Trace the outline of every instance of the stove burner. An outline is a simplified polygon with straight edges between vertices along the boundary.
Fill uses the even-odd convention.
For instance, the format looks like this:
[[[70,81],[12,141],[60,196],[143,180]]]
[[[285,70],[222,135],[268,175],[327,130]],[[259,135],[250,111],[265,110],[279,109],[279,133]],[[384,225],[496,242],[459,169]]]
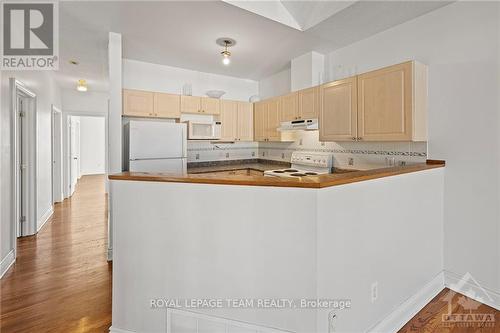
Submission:
[[[286,171],[280,170],[275,170],[271,172],[275,173],[283,173]]]
[[[307,176],[307,174],[305,173],[293,173],[289,175],[297,177]]]
[[[295,169],[294,169],[286,169],[281,172],[294,173],[299,171]]]
[[[306,175],[319,175],[315,172],[305,172]]]

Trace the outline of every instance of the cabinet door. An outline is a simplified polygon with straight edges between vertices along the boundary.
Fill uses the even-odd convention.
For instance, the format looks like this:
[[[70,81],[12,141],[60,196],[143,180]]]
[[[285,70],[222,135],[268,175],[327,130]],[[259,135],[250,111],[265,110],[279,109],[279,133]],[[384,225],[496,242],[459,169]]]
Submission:
[[[342,80],[331,82],[320,87],[320,116],[319,120],[320,130],[319,135],[320,141],[339,141],[356,140],[357,134],[357,95],[356,76]]]
[[[154,112],[157,117],[172,118],[180,118],[180,96],[178,95],[162,93],[154,93]]]
[[[254,103],[254,137],[255,141],[265,141],[266,137],[267,120],[267,109],[268,105],[266,101],[262,101]]]
[[[201,113],[201,98],[196,96],[187,96],[181,95],[181,112],[184,113]]]
[[[205,114],[215,115],[219,115],[220,113],[220,100],[218,99],[205,97],[201,97],[201,112]]]
[[[237,140],[238,116],[238,102],[226,100],[222,100],[220,103],[220,109],[221,131],[221,140],[228,141],[233,141]]]
[[[298,92],[298,100],[299,106],[298,119],[317,119],[319,116],[319,108],[320,110],[319,103],[320,99],[319,98],[319,87],[312,87],[314,88],[305,89]]]
[[[295,92],[281,97],[280,100],[280,105],[281,121],[288,121],[297,120],[298,118],[298,94],[299,93]]]
[[[253,104],[248,102],[237,102],[237,111],[238,115],[237,120],[237,135],[238,141],[253,141]]]
[[[281,120],[280,111],[280,98],[275,98],[267,101],[268,106],[267,115],[267,123],[266,136],[269,141],[281,141],[281,133],[277,129],[280,125]]]
[[[413,90],[412,81],[412,63],[408,62],[401,64],[392,66],[363,74],[358,76],[358,135],[360,139],[370,141],[407,141],[412,139],[412,94]]]
[[[123,89],[123,114],[129,116],[154,117],[154,93],[152,92],[133,90],[127,90]]]

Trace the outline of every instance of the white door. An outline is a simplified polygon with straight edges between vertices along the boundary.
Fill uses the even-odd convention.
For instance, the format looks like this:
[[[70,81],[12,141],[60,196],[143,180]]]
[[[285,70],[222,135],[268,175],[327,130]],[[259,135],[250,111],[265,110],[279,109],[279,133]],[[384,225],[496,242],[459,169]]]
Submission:
[[[76,122],[72,116],[70,119],[70,177],[70,194],[71,196],[74,192],[78,178],[78,163],[77,146],[78,142],[76,135]]]
[[[52,168],[53,202],[61,202],[63,199],[63,188],[62,181],[63,177],[62,172],[62,115],[60,111],[53,110],[52,125]]]
[[[19,97],[17,99],[17,110],[20,110],[18,121],[18,146],[18,152],[17,150],[19,165],[19,184],[18,199],[19,219],[17,227],[17,236],[20,237],[26,233],[25,229],[28,215],[28,195],[29,191],[28,176],[28,156],[29,152],[28,147],[28,122],[26,119],[26,111],[23,105],[23,98]]]
[[[144,121],[130,121],[130,136],[129,140],[130,160],[143,159],[179,158],[186,157],[186,124],[162,122]]]

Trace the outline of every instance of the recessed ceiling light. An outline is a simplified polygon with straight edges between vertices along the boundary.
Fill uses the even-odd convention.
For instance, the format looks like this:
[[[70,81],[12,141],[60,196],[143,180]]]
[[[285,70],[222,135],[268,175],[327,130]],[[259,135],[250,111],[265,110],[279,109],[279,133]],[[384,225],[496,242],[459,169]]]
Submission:
[[[79,65],[79,62],[75,60],[69,60],[69,63],[73,65]]]
[[[216,41],[217,45],[223,46],[225,48],[224,49],[221,53],[222,57],[223,57],[222,61],[224,65],[229,65],[231,61],[230,59],[231,53],[232,52],[228,51],[228,47],[233,47],[236,43],[237,42],[233,39],[225,37],[221,38],[218,38]]]
[[[80,79],[79,81],[78,79],[77,87],[77,91],[84,92],[86,92],[88,89],[87,85],[86,80]]]

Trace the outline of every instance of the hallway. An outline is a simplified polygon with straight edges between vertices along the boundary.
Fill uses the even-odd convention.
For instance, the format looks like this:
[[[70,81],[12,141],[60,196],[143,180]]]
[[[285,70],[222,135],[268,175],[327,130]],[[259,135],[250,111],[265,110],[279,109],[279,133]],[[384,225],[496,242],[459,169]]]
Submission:
[[[18,239],[17,261],[1,281],[1,319],[0,329],[1,333],[46,332],[80,333],[87,332],[107,332],[111,323],[111,265],[106,261],[107,239],[107,206],[104,174],[94,176],[83,176],[79,181],[74,195],[63,202],[55,205],[53,215],[37,236]]]

